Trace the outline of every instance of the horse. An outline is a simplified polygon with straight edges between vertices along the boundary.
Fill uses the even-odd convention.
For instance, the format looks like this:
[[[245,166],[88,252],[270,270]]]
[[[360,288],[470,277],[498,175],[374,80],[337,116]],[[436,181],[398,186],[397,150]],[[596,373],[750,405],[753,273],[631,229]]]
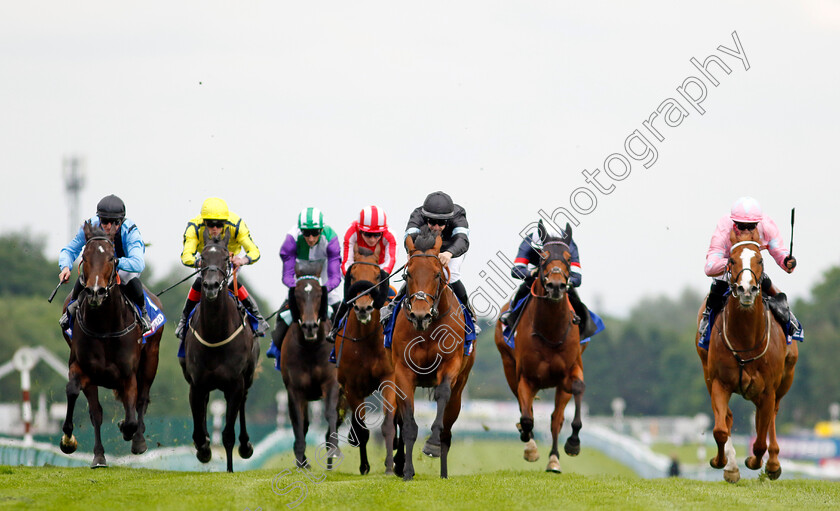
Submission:
[[[235,424],[238,415],[240,420],[239,453],[243,459],[250,458],[253,452],[246,426],[245,407],[248,391],[253,382],[259,358],[259,343],[250,325],[240,310],[238,300],[228,292],[229,279],[234,275],[228,250],[229,232],[222,238],[210,238],[205,229],[204,236],[204,247],[201,253],[202,291],[201,299],[189,323],[184,342],[185,355],[184,376],[190,387],[189,398],[194,427],[192,436],[198,460],[205,464],[212,458],[206,422],[207,404],[211,390],[222,390],[227,404],[222,440],[226,452],[227,472],[233,472],[232,452],[235,441]]]
[[[289,326],[282,344],[280,369],[288,397],[288,408],[295,439],[294,450],[297,466],[302,468],[310,466],[305,454],[306,442],[305,438],[309,425],[308,402],[324,399],[324,413],[327,424],[326,438],[328,469],[332,468],[333,458],[342,456],[338,447],[337,429],[339,424],[338,404],[339,388],[335,367],[329,360],[331,346],[326,340],[326,335],[332,327],[328,318],[327,291],[321,286],[319,277],[323,266],[323,261],[298,261],[295,266],[296,283],[294,291],[294,299],[289,302],[295,321]]]
[[[582,361],[582,354],[586,345],[581,345],[579,328],[573,321],[574,315],[567,293],[571,267],[570,249],[567,243],[571,238],[571,227],[567,226],[564,237],[547,237],[540,252],[541,258],[538,275],[531,288],[531,296],[520,316],[514,338],[515,348],[510,348],[503,339],[503,324],[497,320],[495,332],[495,343],[500,353],[506,380],[519,404],[521,416],[518,428],[521,440],[526,443],[523,457],[530,462],[538,461],[539,456],[533,433],[533,400],[540,389],[555,388],[555,407],[551,417],[552,446],[546,471],[560,474],[558,436],[564,421],[564,409],[573,395],[575,403],[575,413],[572,423],[572,433],[563,447],[567,455],[574,456],[580,454],[581,400],[585,389]]]
[[[70,348],[69,367],[69,380],[66,387],[67,409],[60,446],[63,453],[74,453],[79,445],[73,434],[73,417],[76,401],[81,390],[87,398],[95,436],[94,453],[91,468],[107,467],[100,433],[103,413],[98,394],[98,386],[112,389],[125,408],[125,418],[119,422],[119,428],[125,441],[131,441],[131,453],[140,455],[147,450],[144,418],[149,402],[150,389],[157,371],[162,327],[143,341],[143,333],[136,308],[121,291],[117,271],[117,259],[114,239],[117,232],[107,235],[103,229],[86,221],[83,227],[86,242],[79,267],[81,283],[85,286],[80,295],[71,337],[62,332]],[[155,295],[147,291],[150,299],[157,308],[161,308],[161,303]],[[69,295],[64,304],[65,311],[70,299]]]
[[[425,455],[440,458],[440,478],[448,478],[447,460],[452,438],[451,429],[460,412],[462,394],[475,358],[464,354],[464,342],[467,331],[462,307],[448,285],[446,269],[438,258],[442,241],[424,225],[415,241],[408,236],[405,241],[409,256],[404,275],[406,294],[401,311],[394,323],[391,352],[394,367],[399,420],[404,451],[397,454],[395,464],[403,463],[401,472],[405,481],[412,480],[415,473],[412,454],[419,430],[414,417],[414,396],[416,387],[433,387],[437,410],[430,437],[422,449]]]
[[[387,447],[393,445],[395,433],[394,414],[395,409],[394,370],[390,354],[383,344],[383,328],[379,320],[379,310],[387,299],[388,290],[387,281],[380,281],[381,273],[379,265],[380,245],[374,251],[356,246],[354,253],[354,261],[347,272],[346,279],[350,286],[346,297],[353,300],[353,312],[348,314],[344,328],[339,329],[336,337],[337,375],[343,397],[351,414],[352,438],[360,447],[360,473],[365,476],[370,470],[366,448],[370,434],[365,422],[366,397],[375,393],[375,397],[382,405],[384,418],[381,428]],[[386,447],[385,474],[394,474],[393,450]]]
[[[752,449],[753,453],[744,462],[752,470],[760,470],[765,452],[770,451],[765,469],[768,477],[775,481],[781,474],[781,469],[775,423],[780,401],[792,386],[798,354],[797,342],[786,345],[786,336],[780,324],[771,317],[770,311],[763,299],[760,282],[764,270],[758,231],[737,232],[733,230],[730,234],[731,249],[726,271],[731,291],[725,306],[712,325],[708,351],[697,345],[700,334],[695,337],[695,345],[702,364],[707,389],[710,395],[714,417],[713,435],[718,448],[716,456],[710,460],[710,465],[717,469],[724,468],[724,480],[734,483],[741,479],[730,435],[734,416],[728,404],[733,392],[752,402],[756,408],[756,439]],[[698,325],[706,306],[704,302],[698,314]]]

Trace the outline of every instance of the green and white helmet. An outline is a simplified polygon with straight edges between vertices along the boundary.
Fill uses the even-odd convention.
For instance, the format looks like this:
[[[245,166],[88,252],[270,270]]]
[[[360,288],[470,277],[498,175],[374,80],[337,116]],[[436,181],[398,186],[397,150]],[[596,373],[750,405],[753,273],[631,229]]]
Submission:
[[[300,211],[298,218],[298,229],[323,229],[324,225],[323,218],[323,213],[316,207],[307,207]]]

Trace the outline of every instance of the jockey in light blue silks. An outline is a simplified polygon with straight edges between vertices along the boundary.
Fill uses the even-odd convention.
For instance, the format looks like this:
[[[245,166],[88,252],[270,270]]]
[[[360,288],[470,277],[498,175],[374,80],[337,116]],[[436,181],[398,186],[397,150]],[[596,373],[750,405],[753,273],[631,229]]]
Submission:
[[[278,367],[282,343],[291,322],[299,319],[293,317],[289,302],[294,300],[295,278],[295,266],[297,261],[324,261],[320,282],[328,294],[327,302],[336,312],[343,297],[340,287],[341,281],[341,248],[340,241],[335,231],[324,223],[322,211],[315,207],[308,207],[299,212],[297,224],[288,231],[280,250],[280,255],[283,265],[283,282],[289,289],[289,296],[280,309],[275,327],[272,333],[273,342],[267,353],[268,357],[277,359],[276,367]]]
[[[141,324],[144,333],[150,331],[151,323],[145,304],[145,299],[140,276],[145,267],[144,255],[145,246],[138,228],[130,219],[125,218],[125,206],[122,200],[114,195],[108,195],[98,202],[96,215],[90,219],[91,225],[101,227],[108,236],[118,230],[114,243],[118,260],[117,267],[121,290],[141,311]],[[59,256],[60,282],[67,282],[70,278],[72,266],[81,253],[86,243],[84,231],[81,227],[75,237],[61,251]],[[74,315],[78,307],[77,299],[84,286],[79,277],[76,282],[72,291],[71,301],[59,322],[63,331],[70,327],[70,320]]]

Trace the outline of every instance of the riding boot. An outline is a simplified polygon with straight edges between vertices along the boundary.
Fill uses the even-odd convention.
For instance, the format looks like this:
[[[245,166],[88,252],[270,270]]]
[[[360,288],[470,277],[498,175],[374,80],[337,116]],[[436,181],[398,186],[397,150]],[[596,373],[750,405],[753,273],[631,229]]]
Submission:
[[[140,323],[144,334],[151,330],[151,322],[145,303],[145,298],[141,281],[139,277],[135,277],[121,286],[126,295],[140,310]]]
[[[509,309],[503,313],[501,315],[499,319],[504,326],[509,326],[513,325],[520,311],[518,310],[514,310],[514,307],[529,293],[532,279],[525,279],[520,285],[510,303]]]
[[[703,337],[708,329],[710,321],[710,316],[712,312],[716,312],[722,309],[725,303],[725,298],[724,294],[728,287],[728,284],[724,281],[715,279],[712,283],[710,289],[706,302],[706,307],[703,313],[698,329],[698,333]]]
[[[74,316],[78,306],[78,297],[84,287],[81,282],[81,279],[77,279],[72,290],[71,300],[59,321],[59,324],[62,330],[67,330],[70,326],[70,319]]]
[[[349,311],[349,307],[343,300],[338,307],[333,317],[332,323],[332,327],[330,331],[327,335],[326,340],[331,343],[335,343],[335,338],[339,329],[341,322],[345,317]]]
[[[198,303],[198,301],[192,300],[188,297],[185,304],[181,317],[177,326],[175,330],[175,336],[182,341],[184,340],[186,334],[187,326],[188,319],[191,313]]]
[[[396,306],[396,303],[401,301],[404,297],[406,293],[406,287],[405,282],[392,301],[380,309],[380,323],[384,326],[386,326]]]
[[[261,314],[257,304],[253,297],[249,295],[248,297],[241,301],[246,310],[256,318],[258,322],[258,326],[255,335],[261,337],[265,336],[265,333],[269,331],[270,327]]]
[[[470,315],[473,320],[473,324],[475,331],[476,336],[481,330],[476,321],[475,320],[475,314],[469,302],[468,295],[465,286],[461,280],[459,280],[450,283],[449,286],[453,291],[459,301]]]
[[[269,358],[276,358],[278,366],[280,358],[281,350],[284,338],[290,326],[278,315],[277,320],[271,334],[273,346],[276,348],[276,356],[272,356],[273,350],[269,350],[268,354]]]
[[[785,329],[787,334],[798,340],[803,340],[803,331],[799,322],[794,315],[789,305],[786,294],[778,291],[774,289],[775,294],[769,297],[767,302],[770,309],[774,316]]]
[[[572,323],[578,325],[582,338],[588,337],[588,335],[584,335],[587,331],[588,324],[590,323],[588,316],[588,312],[585,306],[582,302],[576,290],[574,287],[570,287],[568,291],[568,297],[573,309],[573,316]]]

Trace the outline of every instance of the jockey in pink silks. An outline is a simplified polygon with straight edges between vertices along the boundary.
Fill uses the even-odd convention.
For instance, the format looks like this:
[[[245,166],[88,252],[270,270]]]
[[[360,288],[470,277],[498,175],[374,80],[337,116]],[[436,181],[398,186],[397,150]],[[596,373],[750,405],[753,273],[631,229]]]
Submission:
[[[721,217],[712,236],[706,258],[705,273],[714,279],[711,285],[704,312],[699,327],[701,338],[700,346],[706,349],[704,338],[710,322],[709,317],[722,309],[726,301],[725,293],[730,286],[725,273],[731,246],[729,235],[733,229],[742,232],[757,229],[761,250],[766,249],[781,268],[789,274],[793,271],[797,263],[786,247],[777,226],[773,220],[763,215],[762,209],[758,201],[750,197],[741,197],[733,204],[730,214]],[[760,278],[762,293],[767,299],[768,305],[789,336],[801,341],[803,334],[801,326],[791,311],[785,294],[780,292],[772,283],[765,272]]]

